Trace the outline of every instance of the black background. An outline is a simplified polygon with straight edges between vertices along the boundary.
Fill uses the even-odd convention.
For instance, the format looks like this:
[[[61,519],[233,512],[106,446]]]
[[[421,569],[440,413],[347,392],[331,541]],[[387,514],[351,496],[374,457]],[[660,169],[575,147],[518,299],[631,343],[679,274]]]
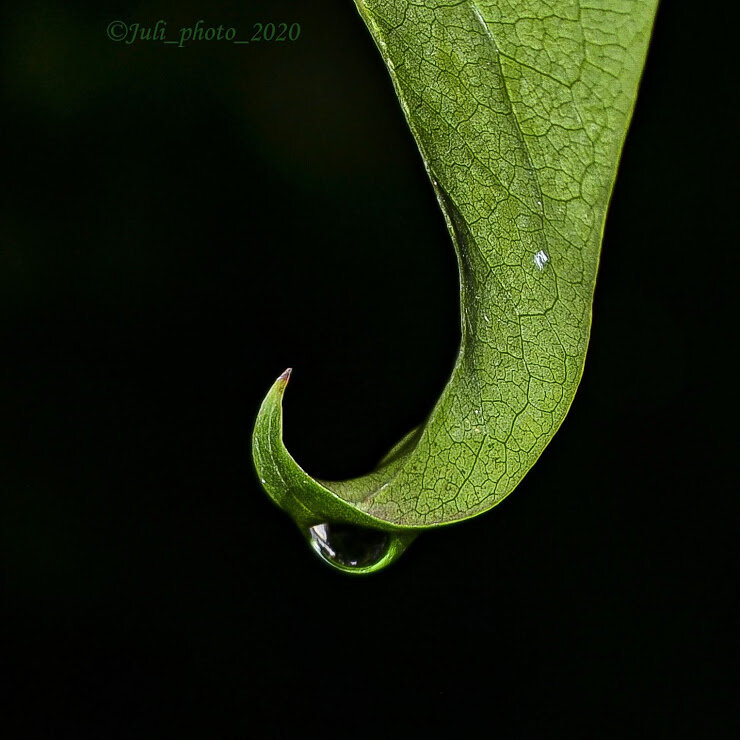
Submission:
[[[726,206],[729,165],[720,99],[709,117],[694,93],[719,83],[705,65],[687,62],[700,19],[694,3],[663,4],[607,224],[586,373],[568,420],[514,495],[486,516],[420,538],[394,567],[371,578],[352,579],[324,567],[258,487],[250,460],[250,430],[263,393],[286,366],[295,368],[286,402],[286,444],[298,460],[320,478],[360,475],[428,412],[447,378],[459,341],[456,264],[443,221],[382,63],[351,1],[195,3],[19,3],[3,18],[4,174],[0,253],[1,522],[8,679],[5,691],[16,711],[3,716],[11,736],[81,737],[258,737],[394,735],[469,727],[507,737],[640,735],[650,723],[660,733],[689,728],[697,738],[729,733],[722,665],[731,646],[721,631],[733,585],[727,563],[732,524],[720,505],[730,488],[718,467],[733,374],[722,375],[716,320],[730,310],[730,295],[719,288],[717,267],[733,246]],[[104,35],[110,20],[152,23],[162,17],[174,31],[197,20],[238,28],[245,37],[255,21],[300,21],[303,36],[294,44],[115,44]]]

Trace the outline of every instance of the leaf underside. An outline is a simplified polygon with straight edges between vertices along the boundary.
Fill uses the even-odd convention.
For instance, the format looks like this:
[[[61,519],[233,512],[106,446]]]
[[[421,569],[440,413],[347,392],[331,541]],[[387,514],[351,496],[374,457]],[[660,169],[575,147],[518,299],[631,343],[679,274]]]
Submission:
[[[657,0],[424,0],[354,0],[384,60],[442,208],[458,257],[461,303],[461,347],[452,376],[424,425],[407,437],[373,474],[343,482],[314,481],[296,463],[282,445],[282,397],[288,378],[281,375],[262,405],[253,436],[254,461],[267,493],[303,527],[326,521],[345,522],[399,532],[430,528],[469,518],[492,508],[513,491],[553,437],[570,407],[583,371],[591,320],[591,308],[606,212],[647,49]]]

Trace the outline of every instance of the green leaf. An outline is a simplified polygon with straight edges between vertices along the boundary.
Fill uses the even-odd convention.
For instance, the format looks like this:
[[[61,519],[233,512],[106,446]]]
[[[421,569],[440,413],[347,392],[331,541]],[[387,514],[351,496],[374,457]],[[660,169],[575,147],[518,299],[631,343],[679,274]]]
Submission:
[[[583,371],[591,320],[591,308],[606,212],[645,57],[658,0],[422,0],[354,0],[383,57],[442,208],[458,256],[461,302],[461,348],[452,376],[425,424],[402,440],[370,475],[344,482],[315,481],[300,468],[282,444],[282,398],[290,373],[277,380],[261,406],[253,436],[253,460],[266,491],[299,525],[326,560],[352,573],[379,570],[398,556],[419,531],[461,521],[489,510],[514,490],[555,434],[572,402]],[[341,556],[342,538],[333,543],[324,530],[310,530],[321,523],[368,528],[388,532],[385,554],[374,561]]]

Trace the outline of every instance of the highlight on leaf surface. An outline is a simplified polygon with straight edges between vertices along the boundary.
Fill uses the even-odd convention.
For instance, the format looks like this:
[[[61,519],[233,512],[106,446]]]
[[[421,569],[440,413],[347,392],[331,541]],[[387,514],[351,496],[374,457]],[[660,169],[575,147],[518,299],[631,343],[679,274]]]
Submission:
[[[460,276],[461,347],[451,377],[425,423],[398,443],[371,474],[345,482],[315,481],[298,466],[282,443],[282,397],[291,372],[280,375],[261,406],[253,435],[253,456],[262,484],[270,497],[294,519],[316,551],[338,569],[361,574],[381,569],[397,558],[420,531],[461,521],[491,509],[513,491],[553,437],[571,405],[582,374],[590,330],[592,301],[606,214],[650,36],[657,0],[434,0],[414,4],[401,0],[354,0],[385,63],[443,211],[457,256]]]

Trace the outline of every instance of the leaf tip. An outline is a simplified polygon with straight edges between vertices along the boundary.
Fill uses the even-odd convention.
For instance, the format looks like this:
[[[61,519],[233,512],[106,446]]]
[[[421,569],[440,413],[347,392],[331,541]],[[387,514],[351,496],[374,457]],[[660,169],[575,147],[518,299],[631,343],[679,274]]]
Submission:
[[[288,368],[279,376],[278,381],[283,381],[286,385],[289,380],[292,372],[292,368]]]

